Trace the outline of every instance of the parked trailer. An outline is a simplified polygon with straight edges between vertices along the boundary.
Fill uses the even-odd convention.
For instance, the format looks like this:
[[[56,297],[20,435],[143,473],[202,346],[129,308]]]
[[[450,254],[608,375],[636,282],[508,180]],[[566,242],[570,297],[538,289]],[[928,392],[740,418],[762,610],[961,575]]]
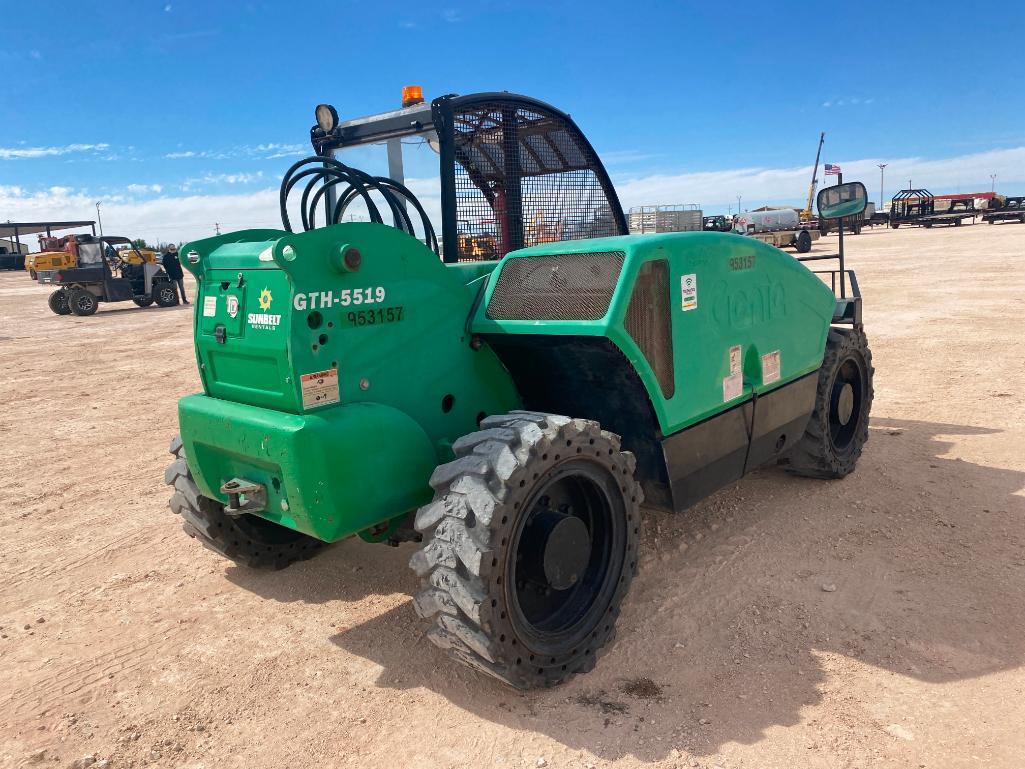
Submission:
[[[819,231],[801,223],[797,211],[789,208],[744,212],[738,215],[734,224],[734,232],[751,237],[779,248],[793,247],[799,253],[806,253],[810,251],[813,242],[821,237]]]
[[[1025,196],[1017,196],[1013,197],[1008,197],[1004,199],[1003,205],[982,215],[982,221],[988,224],[993,224],[998,221],[1017,221],[1025,224]]]
[[[629,210],[628,217],[628,226],[630,234],[641,234],[700,231],[703,229],[703,216],[700,207],[696,204],[676,204],[674,205],[651,205],[634,207]]]
[[[936,225],[945,225],[960,226],[965,219],[974,218],[978,215],[973,197],[969,195],[950,196],[938,199],[926,189],[902,189],[892,197],[890,213],[890,227],[896,229],[902,224],[929,227]]]

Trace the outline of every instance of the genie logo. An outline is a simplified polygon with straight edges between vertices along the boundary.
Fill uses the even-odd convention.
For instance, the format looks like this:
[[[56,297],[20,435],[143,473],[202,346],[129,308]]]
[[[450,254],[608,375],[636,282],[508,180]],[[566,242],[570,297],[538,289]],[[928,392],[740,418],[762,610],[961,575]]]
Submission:
[[[749,284],[742,288],[736,288],[726,281],[720,281],[713,290],[712,309],[713,320],[719,325],[734,329],[746,329],[756,325],[761,325],[786,316],[786,297],[784,284],[766,279],[758,284]]]

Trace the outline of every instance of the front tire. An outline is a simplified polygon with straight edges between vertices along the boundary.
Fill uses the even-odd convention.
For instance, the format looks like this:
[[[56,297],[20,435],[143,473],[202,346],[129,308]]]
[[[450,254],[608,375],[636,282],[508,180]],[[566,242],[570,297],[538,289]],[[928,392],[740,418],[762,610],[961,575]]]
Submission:
[[[59,289],[52,292],[48,298],[48,305],[50,310],[56,314],[61,315],[68,315],[72,312],[69,300],[68,292],[63,289]]]
[[[840,479],[854,470],[868,436],[869,416],[874,393],[872,358],[865,333],[859,329],[841,329],[831,328],[828,333],[825,355],[819,374],[815,407],[804,434],[788,458],[789,470],[798,475],[827,479]]]
[[[423,584],[413,603],[418,615],[433,622],[427,637],[457,660],[521,689],[553,686],[594,666],[597,652],[614,638],[616,617],[637,568],[642,493],[634,477],[635,456],[620,450],[619,436],[601,429],[596,422],[534,412],[518,411],[482,420],[482,429],[457,440],[453,446],[457,459],[435,469],[430,482],[435,491],[434,501],[417,511],[415,524],[425,543],[409,562]]]
[[[98,300],[93,294],[86,290],[82,289],[75,289],[70,292],[69,299],[70,310],[77,316],[89,316],[96,313],[99,304]]]
[[[209,549],[228,559],[247,567],[265,570],[278,570],[298,561],[312,557],[325,546],[321,541],[253,515],[231,517],[225,514],[222,503],[202,495],[189,470],[180,435],[175,437],[170,444],[170,452],[175,458],[165,472],[165,482],[175,490],[168,504],[173,512],[182,516],[184,531]]]

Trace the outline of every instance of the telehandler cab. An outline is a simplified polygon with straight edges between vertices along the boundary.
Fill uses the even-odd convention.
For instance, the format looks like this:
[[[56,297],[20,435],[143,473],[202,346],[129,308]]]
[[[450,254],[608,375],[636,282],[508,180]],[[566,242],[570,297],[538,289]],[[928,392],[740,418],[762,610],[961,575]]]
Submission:
[[[629,237],[617,194],[591,145],[567,115],[542,102],[505,92],[445,97],[375,116],[340,123],[333,108],[321,104],[311,136],[315,155],[291,166],[281,186],[282,230],[246,230],[190,243],[181,250],[199,285],[194,340],[203,392],[182,398],[167,480],[186,532],[225,557],[255,568],[282,568],[354,533],[373,543],[419,542],[409,564],[422,581],[413,606],[430,623],[429,638],[457,659],[519,688],[551,686],[590,668],[609,641],[638,562],[642,504],[680,511],[760,466],[782,461],[794,474],[840,479],[853,470],[867,438],[873,372],[854,273],[842,267],[816,275],[787,253],[749,238],[715,231]],[[346,147],[411,138],[427,139],[440,155],[440,241],[422,204],[397,178],[371,176],[340,163],[335,154]],[[849,215],[868,198],[862,184],[823,189],[820,214]],[[539,210],[562,231],[562,242],[530,242],[530,224]],[[371,221],[341,223],[359,204]],[[477,260],[482,237],[496,259]],[[297,197],[303,232],[292,232]]]

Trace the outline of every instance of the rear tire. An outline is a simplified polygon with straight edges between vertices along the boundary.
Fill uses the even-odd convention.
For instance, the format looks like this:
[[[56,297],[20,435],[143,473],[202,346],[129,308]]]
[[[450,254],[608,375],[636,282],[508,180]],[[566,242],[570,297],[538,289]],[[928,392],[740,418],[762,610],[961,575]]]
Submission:
[[[520,689],[553,686],[594,667],[597,652],[614,639],[616,617],[636,570],[642,493],[634,478],[635,458],[620,449],[619,436],[601,429],[597,422],[534,412],[518,411],[482,420],[481,430],[458,439],[453,446],[457,459],[435,469],[430,482],[435,491],[434,501],[417,511],[415,526],[424,536],[424,545],[409,561],[423,583],[413,602],[418,615],[433,622],[426,636],[455,659]]]
[[[157,305],[164,308],[179,305],[179,299],[176,286],[168,281],[154,282],[152,295]]]
[[[78,316],[88,316],[93,314],[97,311],[99,302],[97,298],[91,293],[83,289],[75,289],[70,292],[69,297],[69,303],[71,312]]]
[[[859,329],[841,329],[831,328],[828,333],[825,355],[819,374],[815,408],[801,439],[787,458],[788,470],[799,475],[827,479],[840,479],[853,471],[868,438],[869,415],[873,398],[873,375],[872,358],[865,334]]]
[[[132,301],[140,308],[145,308],[151,306],[155,300],[153,296],[144,296],[140,297],[134,297]]]
[[[59,315],[69,315],[72,311],[70,306],[68,293],[62,288],[52,292],[48,298],[48,305],[51,311]]]
[[[795,247],[797,252],[802,254],[810,252],[812,245],[812,239],[810,234],[807,230],[803,230],[797,234],[795,241]]]
[[[175,436],[170,445],[170,453],[176,458],[165,472],[165,483],[175,488],[169,504],[172,511],[182,516],[184,531],[209,549],[241,565],[256,569],[277,570],[316,554],[326,545],[321,541],[253,515],[245,515],[234,518],[225,514],[222,503],[202,495],[191,474],[180,436]]]

